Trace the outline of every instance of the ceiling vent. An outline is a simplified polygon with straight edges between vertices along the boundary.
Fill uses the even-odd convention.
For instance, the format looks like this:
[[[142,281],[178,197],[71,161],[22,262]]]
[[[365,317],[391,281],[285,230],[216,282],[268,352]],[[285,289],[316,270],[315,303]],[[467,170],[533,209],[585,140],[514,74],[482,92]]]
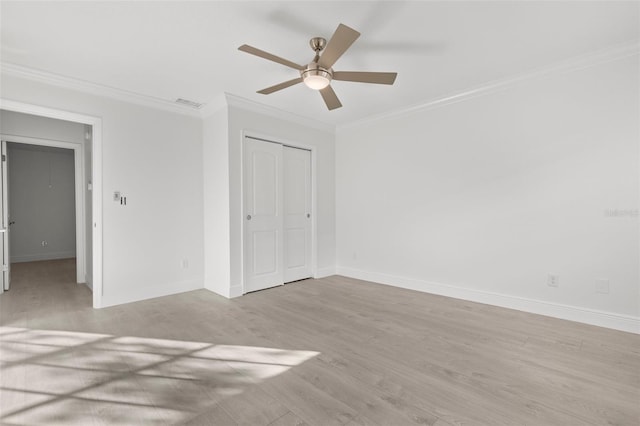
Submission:
[[[181,98],[175,99],[175,103],[178,104],[190,107],[195,109],[199,109],[205,104]]]

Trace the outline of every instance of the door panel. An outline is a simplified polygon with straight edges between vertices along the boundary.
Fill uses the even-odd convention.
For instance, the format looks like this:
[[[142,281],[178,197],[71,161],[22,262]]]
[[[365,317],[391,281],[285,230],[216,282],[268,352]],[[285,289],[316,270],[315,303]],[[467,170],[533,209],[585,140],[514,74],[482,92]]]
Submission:
[[[277,156],[269,152],[253,151],[251,158],[253,205],[250,212],[254,217],[262,216],[267,217],[274,217],[278,214],[277,199],[279,192],[277,186],[281,183],[277,176],[277,170],[279,163]]]
[[[285,268],[288,269],[306,266],[306,255],[305,250],[299,250],[299,247],[306,247],[306,230],[303,228],[292,229],[287,229],[286,236],[285,246],[287,250],[285,254],[286,263]]]
[[[261,276],[267,274],[272,274],[277,273],[278,267],[277,263],[278,259],[277,255],[278,237],[279,232],[275,231],[253,231],[253,258],[254,262],[253,267],[253,272],[255,276]]]
[[[284,177],[284,251],[285,255],[284,274],[284,283],[311,277],[312,273],[311,256],[311,153],[310,151],[284,146],[283,151]]]
[[[282,230],[283,225],[282,208],[282,162],[283,156],[282,145],[256,140],[249,138],[245,138],[244,145],[244,162],[243,169],[244,189],[244,260],[244,292],[254,291],[283,284],[283,253]]]

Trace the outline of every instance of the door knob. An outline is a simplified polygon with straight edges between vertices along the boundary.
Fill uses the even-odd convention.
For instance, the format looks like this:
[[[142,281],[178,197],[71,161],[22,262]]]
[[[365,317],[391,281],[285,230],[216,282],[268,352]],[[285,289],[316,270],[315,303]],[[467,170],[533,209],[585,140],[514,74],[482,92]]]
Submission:
[[[247,217],[247,220],[251,220],[252,219],[251,215],[247,215],[246,219]]]

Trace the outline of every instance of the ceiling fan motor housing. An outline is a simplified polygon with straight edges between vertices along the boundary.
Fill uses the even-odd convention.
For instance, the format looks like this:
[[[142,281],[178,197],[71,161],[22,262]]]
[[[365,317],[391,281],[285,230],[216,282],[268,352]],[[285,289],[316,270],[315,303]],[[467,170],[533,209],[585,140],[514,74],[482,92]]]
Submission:
[[[312,76],[316,76],[324,78],[330,81],[333,77],[332,69],[327,69],[320,66],[315,62],[310,62],[304,70],[301,71],[301,76],[304,80]]]
[[[327,43],[326,39],[321,37],[315,37],[311,39],[310,40],[310,45],[313,50],[317,53],[318,53],[324,49]]]

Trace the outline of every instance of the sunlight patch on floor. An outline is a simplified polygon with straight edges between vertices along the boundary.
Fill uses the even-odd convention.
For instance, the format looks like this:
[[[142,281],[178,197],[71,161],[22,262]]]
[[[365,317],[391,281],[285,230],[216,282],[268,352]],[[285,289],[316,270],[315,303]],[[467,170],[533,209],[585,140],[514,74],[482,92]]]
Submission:
[[[196,416],[223,399],[240,394],[250,387],[287,371],[318,355],[319,352],[233,345],[219,345],[210,343],[51,330],[39,330],[0,326],[0,421],[15,424],[161,424],[182,422]]]

